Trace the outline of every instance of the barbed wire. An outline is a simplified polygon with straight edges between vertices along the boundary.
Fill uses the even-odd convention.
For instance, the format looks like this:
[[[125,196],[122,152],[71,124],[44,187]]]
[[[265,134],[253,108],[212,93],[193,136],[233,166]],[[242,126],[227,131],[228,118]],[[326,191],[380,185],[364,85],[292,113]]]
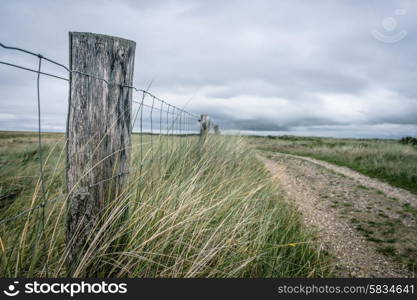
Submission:
[[[85,76],[89,78],[102,81],[108,85],[116,85],[124,88],[128,88],[140,94],[140,102],[134,96],[131,103],[139,105],[135,114],[131,127],[132,134],[138,115],[140,123],[139,125],[140,141],[140,162],[139,167],[141,173],[144,162],[152,161],[156,158],[162,162],[162,157],[167,156],[167,152],[163,152],[164,144],[167,146],[168,151],[174,149],[174,143],[178,142],[174,138],[175,135],[182,136],[186,136],[198,131],[192,129],[193,124],[197,126],[200,116],[184,109],[171,104],[151,93],[147,90],[141,89],[134,86],[130,83],[128,84],[110,81],[104,78],[77,70],[73,70],[59,62],[29,50],[17,47],[10,46],[0,43],[0,47],[8,50],[21,52],[28,55],[38,58],[38,68],[34,69],[8,61],[0,61],[0,64],[29,72],[36,73],[37,105],[38,110],[37,117],[38,150],[39,154],[40,197],[41,203],[28,209],[24,210],[13,216],[0,220],[0,225],[7,223],[29,214],[35,210],[42,209],[41,221],[42,231],[45,227],[45,210],[46,204],[66,198],[61,196],[50,199],[46,199],[45,183],[44,164],[42,154],[42,132],[41,95],[40,80],[41,76],[45,76],[68,82],[71,80],[63,76],[42,70],[42,62],[45,61],[55,65],[65,70],[70,74],[77,74]],[[159,151],[164,154],[157,155],[148,160],[144,160],[143,135],[146,131],[144,127],[145,116],[144,118],[145,109],[149,110],[146,117],[150,124],[149,132],[150,134],[150,150],[153,151],[154,144],[153,143],[155,112],[159,112],[159,130],[156,132],[160,135],[159,144]],[[102,179],[88,186],[93,187],[122,176],[129,174],[129,172],[122,172],[107,178]],[[172,139],[167,139],[167,145],[162,141],[162,135],[172,136]],[[179,148],[182,147],[184,143],[183,139],[179,139]],[[156,102],[159,102],[159,107],[156,107]],[[146,102],[151,99],[151,104]],[[119,151],[115,151],[112,155]]]

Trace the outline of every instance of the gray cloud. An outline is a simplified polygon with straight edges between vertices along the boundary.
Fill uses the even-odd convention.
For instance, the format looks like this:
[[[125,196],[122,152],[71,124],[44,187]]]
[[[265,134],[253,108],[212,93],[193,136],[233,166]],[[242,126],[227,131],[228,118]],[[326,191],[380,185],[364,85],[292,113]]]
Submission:
[[[192,97],[187,108],[196,113],[207,113],[215,117],[224,129],[305,134],[398,137],[405,134],[417,135],[417,92],[415,86],[417,79],[417,17],[417,5],[412,1],[358,1],[339,2],[326,0],[313,2],[305,0],[286,1],[96,1],[1,1],[0,6],[0,26],[5,29],[0,32],[0,42],[30,49],[66,63],[68,59],[68,31],[88,31],[125,37],[137,41],[135,73],[135,85],[144,87],[154,78],[152,91],[174,104],[183,105]],[[36,113],[34,86],[34,76],[0,65],[0,129],[34,129],[32,118]],[[64,129],[67,104],[67,88],[64,83],[42,79],[42,98],[45,130]],[[0,48],[0,59],[36,67],[36,60]],[[377,41],[370,32],[376,30],[390,37],[403,30],[408,30],[405,38],[393,44]],[[390,31],[383,27],[382,20],[392,16],[397,22],[397,27]],[[44,65],[47,71],[65,73],[52,66]],[[396,9],[404,9],[405,14],[396,14]]]

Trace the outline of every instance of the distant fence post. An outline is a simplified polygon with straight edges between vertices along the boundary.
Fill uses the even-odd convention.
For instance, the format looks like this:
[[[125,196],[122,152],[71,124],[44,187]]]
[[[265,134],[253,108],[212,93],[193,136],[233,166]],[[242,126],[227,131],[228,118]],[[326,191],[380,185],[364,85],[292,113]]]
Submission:
[[[214,132],[216,135],[220,135],[220,130],[219,125],[216,124],[213,126]]]
[[[200,122],[200,140],[204,142],[208,134],[210,125],[209,123],[209,119],[207,115],[201,115],[199,122]]]
[[[69,194],[67,219],[68,265],[70,269],[76,266],[82,250],[86,245],[87,239],[106,204],[114,199],[126,180],[129,167],[131,140],[131,122],[132,90],[127,86],[132,86],[136,42],[115,37],[90,33],[70,32],[69,37],[70,80],[69,107],[67,123],[67,190]]]

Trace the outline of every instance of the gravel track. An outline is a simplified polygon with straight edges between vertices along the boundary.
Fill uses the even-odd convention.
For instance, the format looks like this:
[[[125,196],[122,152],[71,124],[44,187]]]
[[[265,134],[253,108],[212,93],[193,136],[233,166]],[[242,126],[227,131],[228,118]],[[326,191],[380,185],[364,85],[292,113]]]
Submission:
[[[294,202],[302,214],[304,222],[309,226],[317,229],[320,243],[323,249],[328,251],[334,262],[334,272],[337,277],[411,277],[415,276],[404,265],[377,250],[378,247],[389,245],[387,241],[371,242],[368,237],[358,230],[358,226],[353,221],[367,225],[370,220],[381,222],[382,217],[396,221],[396,230],[400,230],[404,236],[417,236],[415,229],[417,225],[415,218],[398,213],[404,203],[417,204],[417,197],[409,192],[368,177],[347,168],[310,158],[278,153],[268,155],[271,159],[265,157],[263,153],[259,158],[286,192],[288,201]],[[397,244],[401,247],[404,242],[400,240]],[[377,227],[376,233],[383,230]]]

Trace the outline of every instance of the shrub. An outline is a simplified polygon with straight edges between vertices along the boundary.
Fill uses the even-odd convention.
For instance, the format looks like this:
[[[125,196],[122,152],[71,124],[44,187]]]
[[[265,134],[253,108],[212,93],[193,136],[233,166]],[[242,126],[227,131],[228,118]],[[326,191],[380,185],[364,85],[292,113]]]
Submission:
[[[417,138],[411,137],[412,136],[409,136],[401,138],[399,142],[402,144],[407,145],[417,146]]]

